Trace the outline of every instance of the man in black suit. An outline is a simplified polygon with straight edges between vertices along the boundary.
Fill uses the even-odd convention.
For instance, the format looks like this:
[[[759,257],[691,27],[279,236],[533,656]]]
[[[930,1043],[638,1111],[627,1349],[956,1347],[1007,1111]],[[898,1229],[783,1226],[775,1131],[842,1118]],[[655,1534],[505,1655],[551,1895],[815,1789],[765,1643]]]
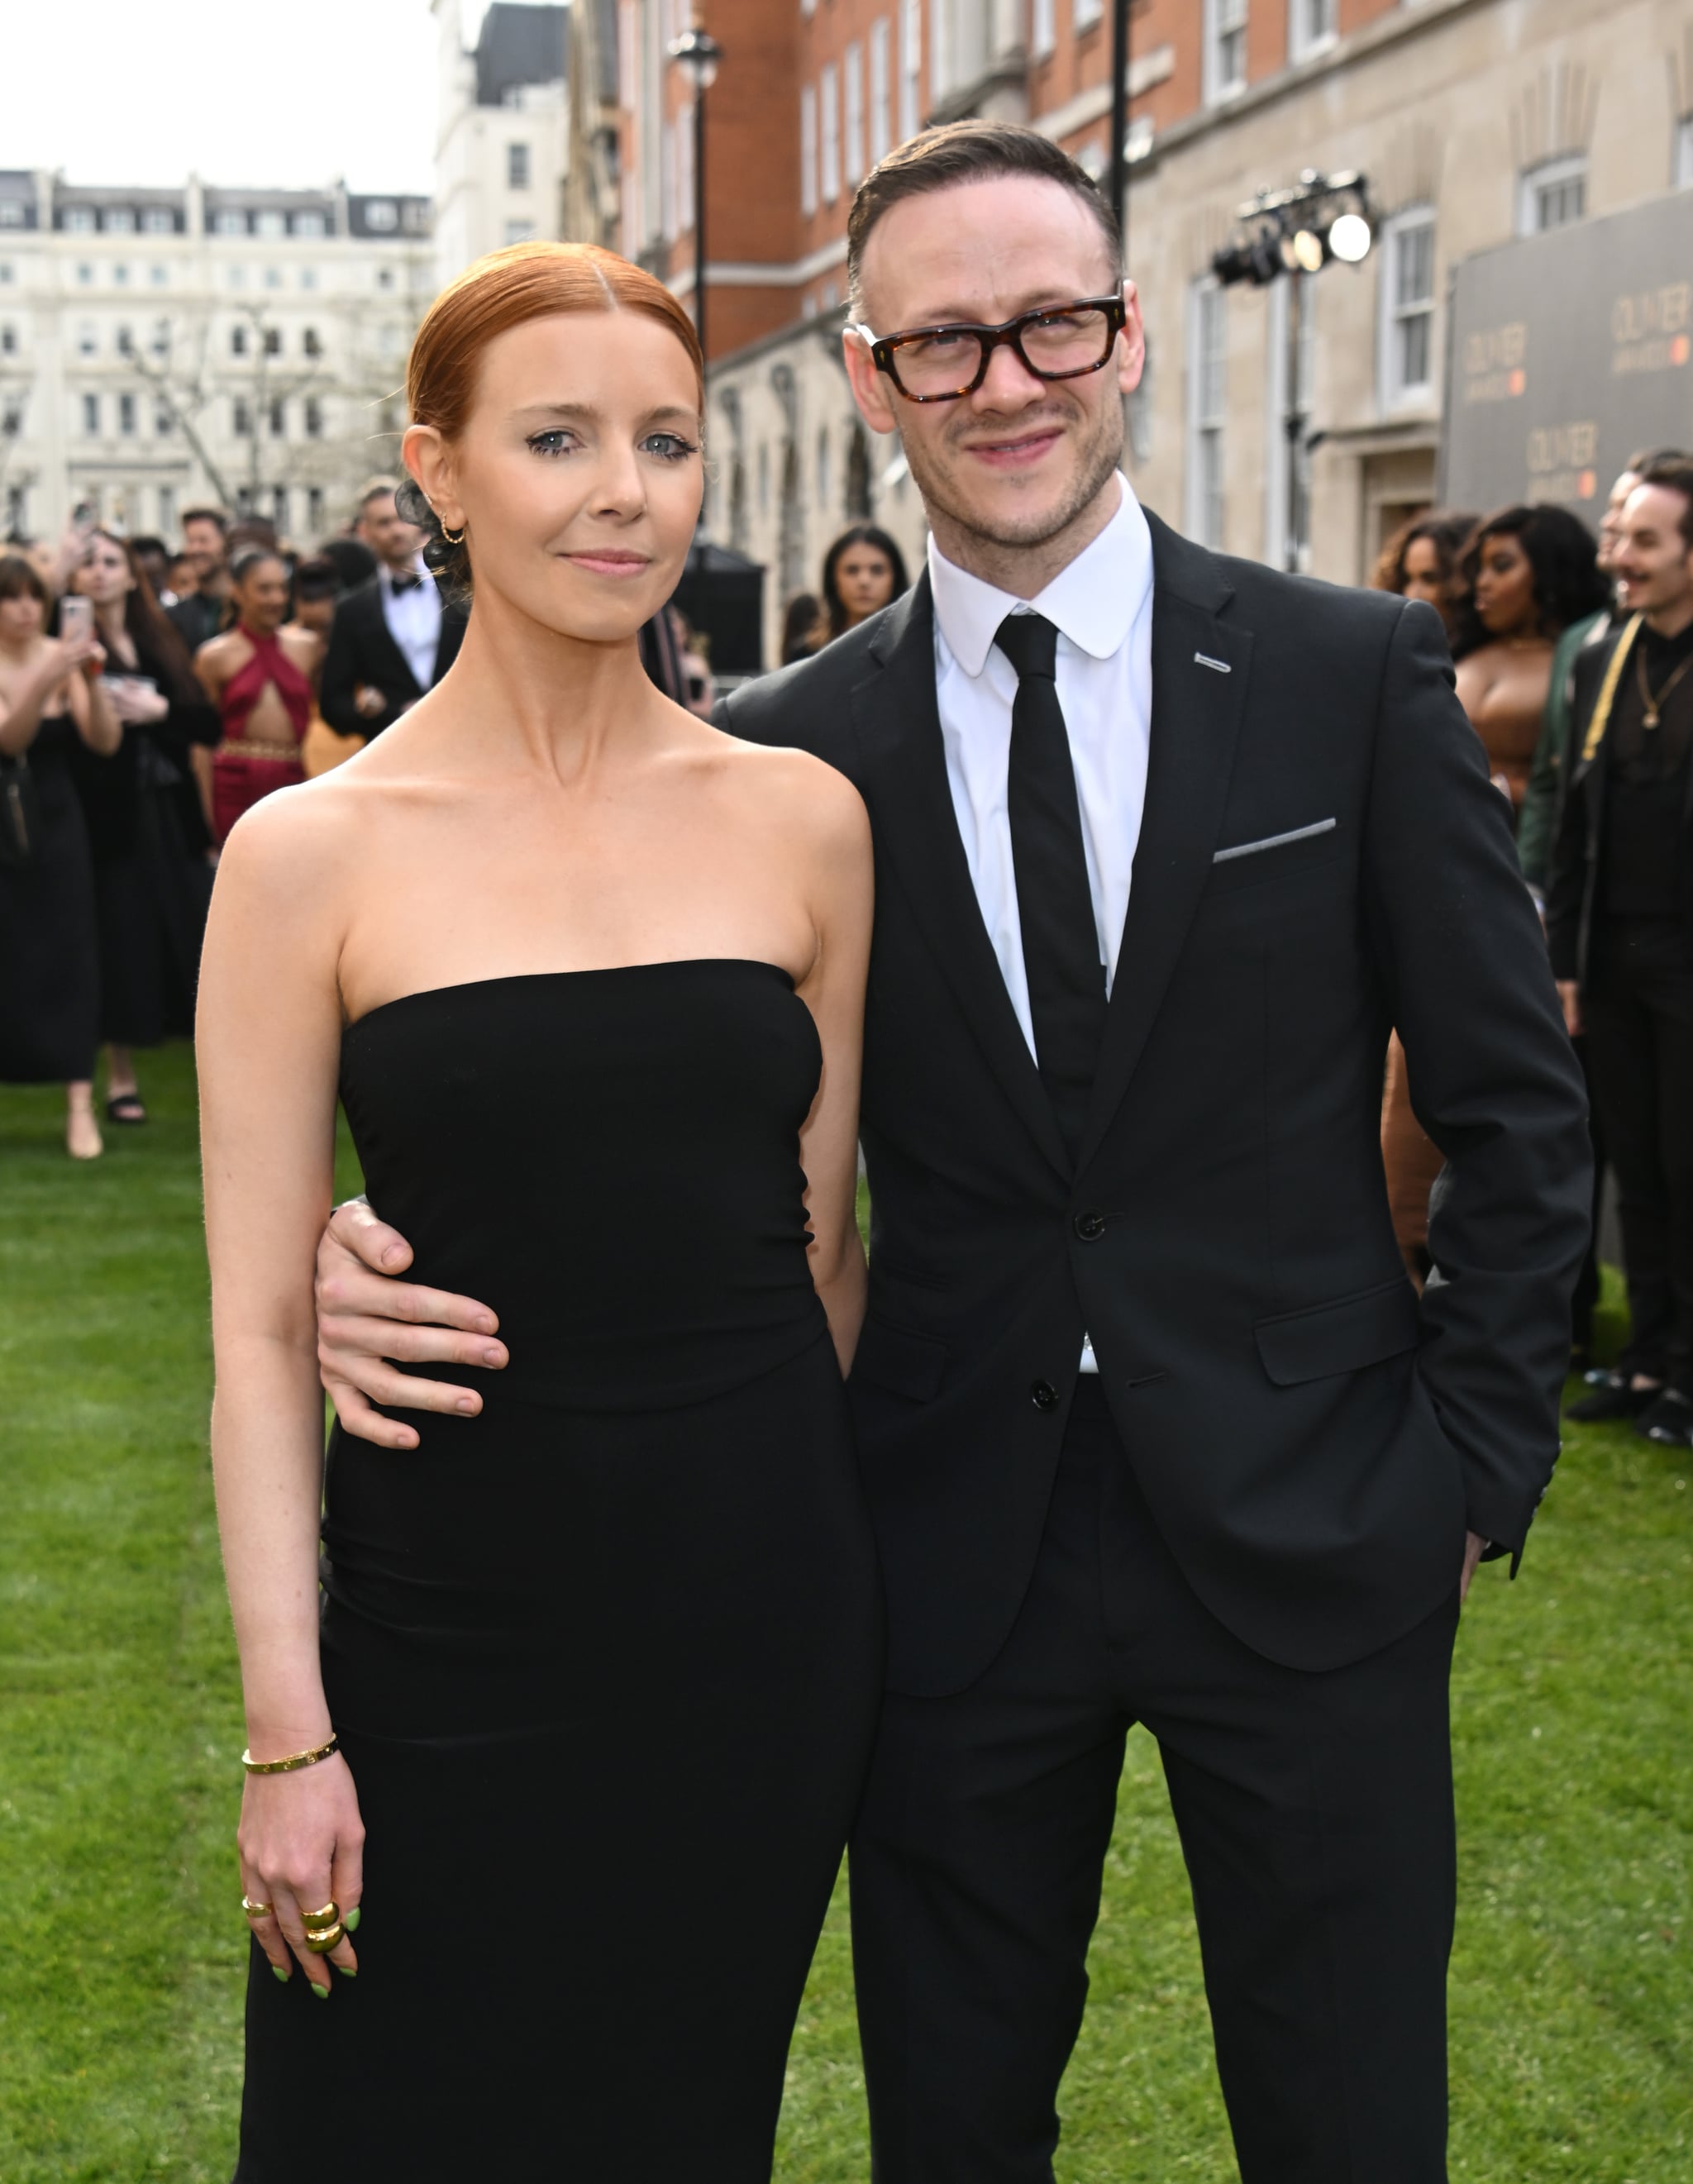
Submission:
[[[1107,210],[1082,171],[1034,131],[972,121],[913,139],[862,185],[851,216],[847,369],[867,423],[899,433],[933,527],[928,571],[910,594],[816,657],[734,694],[724,724],[744,738],[810,747],[859,786],[875,829],[878,899],[866,1032],[862,1130],[873,1207],[869,1310],[849,1385],[887,1586],[890,1667],[881,1738],[851,1850],[855,1960],[877,2184],[1050,2184],[1059,2081],[1076,2035],[1127,1727],[1139,1719],[1158,1737],[1195,1891],[1222,2077],[1246,2184],[1433,2184],[1445,2175],[1445,1981],[1455,1886],[1446,1684],[1462,1590],[1482,1553],[1518,1555],[1554,1462],[1570,1288],[1585,1244],[1590,1166],[1583,1099],[1532,908],[1432,610],[1384,595],[1335,591],[1195,549],[1141,510],[1121,476],[1122,402],[1143,367],[1140,321]],[[448,1410],[459,1394],[383,1373],[373,1353],[481,1361],[487,1338],[352,1316],[474,1318],[464,1301],[428,1300],[404,1315],[370,1273],[397,1240],[366,1209],[342,1209],[324,1245],[327,1375],[344,1424],[362,1429],[365,1394]],[[1450,1162],[1430,1226],[1436,1274],[1419,1303],[1395,1246],[1377,1138],[1385,1041],[1399,1027],[1421,1117]]]
[[[394,481],[377,478],[366,486],[359,505],[358,534],[377,558],[376,574],[340,601],[321,673],[320,709],[326,722],[338,733],[371,738],[388,727],[443,677],[458,654],[467,616],[462,605],[444,602],[420,555],[421,534],[396,510]]]

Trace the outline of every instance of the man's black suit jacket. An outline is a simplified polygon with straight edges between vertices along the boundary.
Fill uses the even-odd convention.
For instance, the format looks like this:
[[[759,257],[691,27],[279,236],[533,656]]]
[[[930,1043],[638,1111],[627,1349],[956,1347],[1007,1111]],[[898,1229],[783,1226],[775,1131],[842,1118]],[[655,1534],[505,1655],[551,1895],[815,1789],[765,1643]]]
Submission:
[[[393,724],[422,694],[405,655],[389,631],[384,612],[380,576],[350,592],[338,603],[321,677],[320,705],[324,721],[338,733],[373,737]],[[467,610],[460,604],[443,603],[434,671],[429,688],[440,681],[457,655],[467,621]],[[384,711],[372,717],[361,715],[354,699],[359,684],[370,684],[381,691],[386,701]]]
[[[1584,647],[1573,665],[1569,757],[1547,889],[1546,935],[1555,974],[1561,978],[1586,981],[1593,921],[1601,891],[1607,800],[1610,778],[1612,738],[1607,732],[1590,760],[1581,754],[1612,655],[1628,624],[1614,624],[1608,640]],[[1693,946],[1693,764],[1689,764],[1684,797],[1679,909],[1689,944]]]
[[[1295,579],[1198,549],[1155,520],[1150,765],[1143,824],[1088,1130],[1072,1167],[977,910],[949,791],[935,696],[933,610],[927,582],[816,657],[733,693],[718,719],[752,741],[805,746],[855,783],[872,820],[877,883],[860,1123],[872,1202],[870,1303],[849,1390],[888,1598],[891,1683],[917,1696],[961,1690],[989,1663],[1016,1617],[1036,1556],[1086,1329],[1129,1458],[1164,1537],[1201,1600],[1240,1638],[1278,1662],[1316,1671],[1361,1658],[1412,1627],[1452,1593],[1468,1528],[1519,1549],[1555,1462],[1571,1289],[1587,1238],[1590,1163],[1584,1095],[1500,796],[1459,705],[1440,622],[1427,606]],[[1378,1134],[1389,1027],[1402,1034],[1417,1115],[1449,1162],[1430,1221],[1435,1275],[1419,1306],[1394,1241]]]

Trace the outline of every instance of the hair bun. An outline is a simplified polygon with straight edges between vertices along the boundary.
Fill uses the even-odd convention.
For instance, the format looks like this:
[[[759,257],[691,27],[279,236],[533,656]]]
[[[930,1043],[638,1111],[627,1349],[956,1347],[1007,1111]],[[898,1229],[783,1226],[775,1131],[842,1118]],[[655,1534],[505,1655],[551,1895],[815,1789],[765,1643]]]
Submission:
[[[454,596],[469,593],[469,563],[462,539],[456,545],[447,539],[440,518],[415,480],[407,476],[395,491],[396,513],[424,533],[422,554],[426,567],[443,581]]]

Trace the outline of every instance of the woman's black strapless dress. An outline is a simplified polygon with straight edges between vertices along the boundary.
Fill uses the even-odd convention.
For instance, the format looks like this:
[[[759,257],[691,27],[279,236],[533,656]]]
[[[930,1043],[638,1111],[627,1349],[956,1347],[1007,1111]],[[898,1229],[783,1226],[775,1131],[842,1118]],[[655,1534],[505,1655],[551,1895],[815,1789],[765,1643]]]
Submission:
[[[320,2002],[300,1975],[278,1986],[255,1947],[248,1990],[241,2184],[761,2184],[769,2176],[789,2036],[866,1764],[880,1693],[880,1593],[837,1362],[807,1267],[798,1134],[819,1084],[820,1047],[810,1013],[774,966],[719,959],[498,979],[421,993],[375,1010],[346,1033],[341,1088],[373,1204],[415,1244],[415,1279],[480,1297],[498,1312],[510,1365],[476,1376],[486,1408],[471,1421],[411,1413],[421,1447],[393,1453],[334,1432],[327,1466],[322,1660],[331,1713],[355,1780],[368,1836],[359,1974]]]

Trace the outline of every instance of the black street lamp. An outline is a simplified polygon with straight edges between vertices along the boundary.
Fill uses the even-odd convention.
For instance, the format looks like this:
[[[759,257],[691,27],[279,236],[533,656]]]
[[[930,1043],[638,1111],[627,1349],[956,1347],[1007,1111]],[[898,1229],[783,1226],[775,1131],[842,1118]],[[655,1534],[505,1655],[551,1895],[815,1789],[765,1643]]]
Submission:
[[[1263,192],[1236,209],[1234,235],[1212,256],[1211,271],[1222,287],[1242,281],[1267,287],[1285,274],[1292,276],[1287,316],[1285,431],[1288,446],[1288,499],[1284,564],[1291,572],[1298,571],[1303,546],[1306,511],[1304,460],[1310,448],[1299,376],[1304,276],[1317,274],[1330,263],[1360,265],[1373,246],[1374,226],[1365,176],[1354,170],[1328,176],[1306,169],[1292,187]]]
[[[693,217],[695,243],[694,316],[697,336],[704,354],[706,339],[706,199],[704,96],[715,81],[724,51],[706,31],[696,28],[687,31],[671,42],[667,49],[671,58],[688,70],[693,81]]]

